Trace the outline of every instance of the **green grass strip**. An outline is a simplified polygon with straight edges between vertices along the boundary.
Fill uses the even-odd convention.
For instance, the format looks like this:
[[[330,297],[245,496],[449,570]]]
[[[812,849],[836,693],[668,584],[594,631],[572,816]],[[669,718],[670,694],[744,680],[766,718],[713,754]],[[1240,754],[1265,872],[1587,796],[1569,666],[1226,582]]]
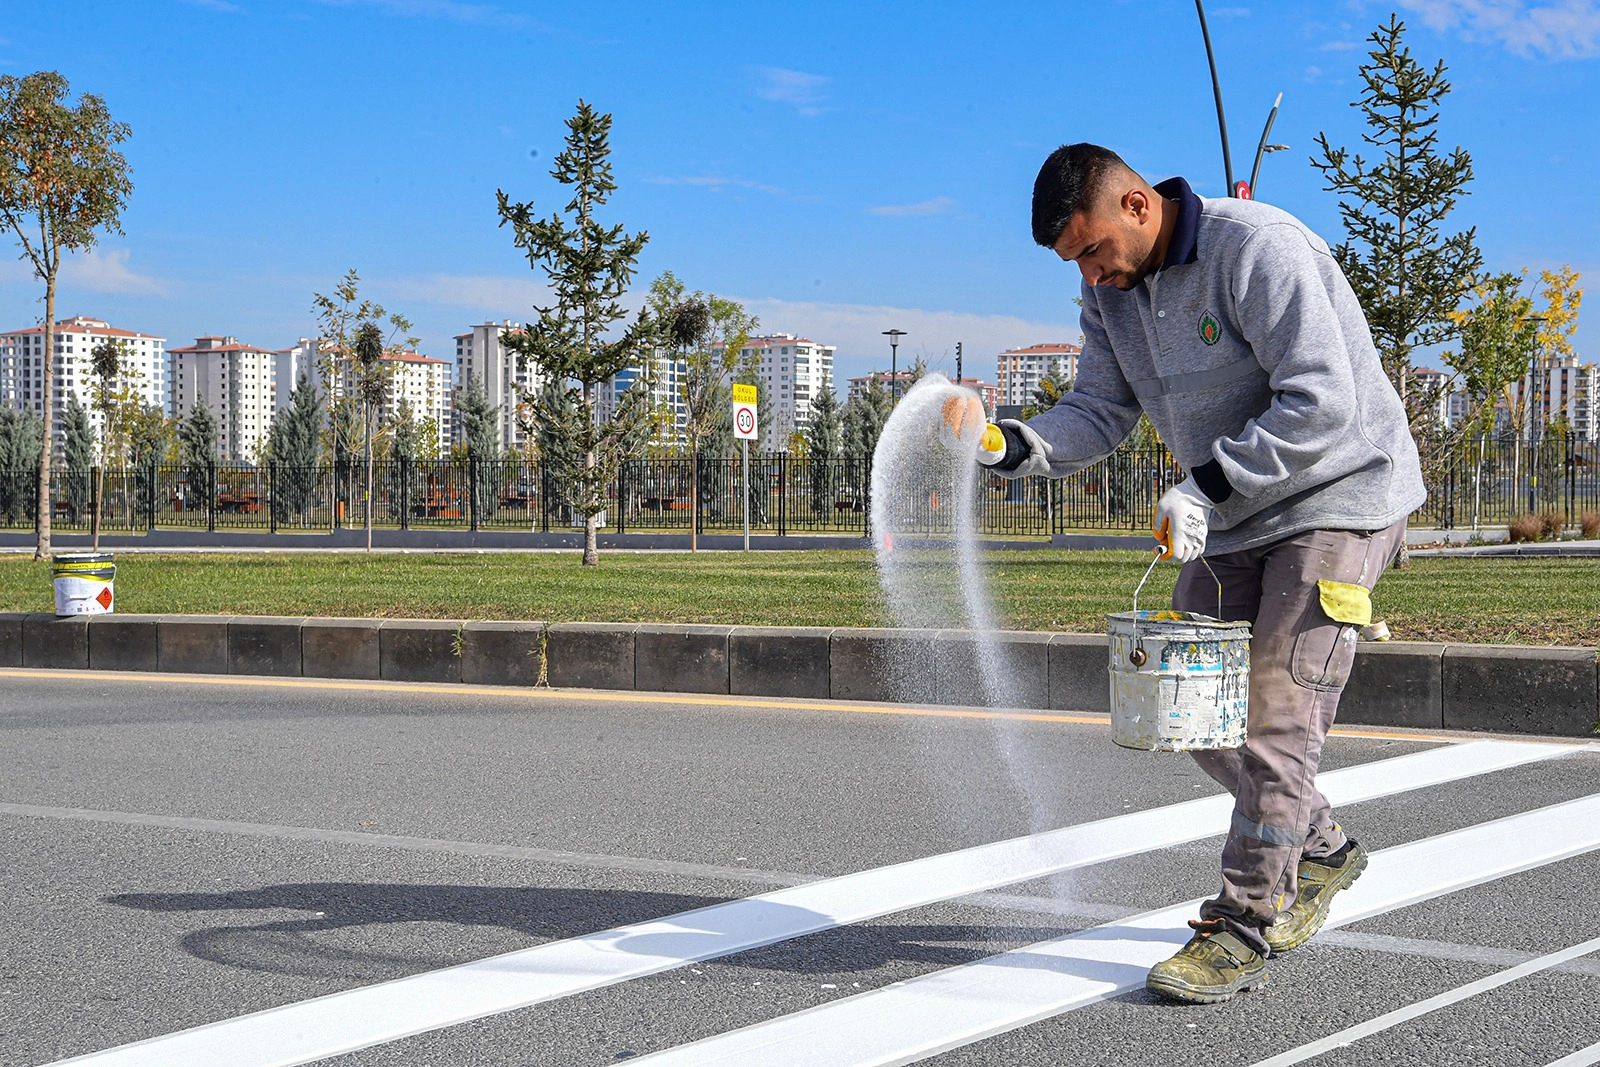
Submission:
[[[117,609],[125,613],[241,614],[840,626],[888,626],[871,555],[863,551],[704,553],[604,553],[600,568],[584,570],[573,553],[485,554],[124,554],[117,559]],[[1375,617],[1387,620],[1397,640],[1600,646],[1600,559],[1416,559],[1409,569],[1386,574],[1375,595]],[[1123,610],[1149,556],[1138,552],[1038,550],[990,553],[987,563],[1001,618],[1013,629],[1103,633],[1106,613]],[[19,554],[0,556],[0,611],[49,611],[53,606],[49,565]],[[1178,568],[1162,565],[1152,576],[1143,598],[1151,606],[1166,603]]]

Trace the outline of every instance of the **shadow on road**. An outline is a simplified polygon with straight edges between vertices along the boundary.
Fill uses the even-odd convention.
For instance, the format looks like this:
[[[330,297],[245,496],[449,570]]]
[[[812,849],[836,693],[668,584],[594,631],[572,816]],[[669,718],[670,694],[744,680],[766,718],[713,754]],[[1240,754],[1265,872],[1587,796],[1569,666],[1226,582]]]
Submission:
[[[182,948],[194,957],[229,966],[270,973],[362,981],[386,980],[551,941],[582,936],[724,903],[733,898],[603,889],[384,884],[329,882],[279,885],[210,893],[124,893],[105,898],[106,904],[162,913],[278,911],[309,913],[250,924],[219,926],[190,932],[181,938]],[[722,963],[749,968],[803,974],[862,973],[895,961],[942,967],[967,963],[1014,945],[1061,935],[1069,930],[948,924],[888,925],[846,926],[727,957]],[[613,948],[668,955],[675,953],[674,933],[654,932],[616,940]],[[814,912],[773,903],[766,918],[782,925],[822,921]],[[463,944],[436,928],[414,923],[478,928],[481,935]],[[721,926],[691,921],[682,924],[693,931]]]

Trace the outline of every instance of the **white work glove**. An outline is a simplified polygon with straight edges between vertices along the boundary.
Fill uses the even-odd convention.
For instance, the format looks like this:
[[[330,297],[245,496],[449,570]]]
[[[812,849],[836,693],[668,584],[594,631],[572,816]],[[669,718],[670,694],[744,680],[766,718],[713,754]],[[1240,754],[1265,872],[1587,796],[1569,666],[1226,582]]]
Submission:
[[[1174,559],[1184,564],[1204,554],[1210,516],[1215,506],[1198,487],[1190,475],[1182,482],[1167,491],[1158,502],[1153,516],[1152,533],[1164,550],[1161,559]]]
[[[979,463],[1008,478],[1018,478],[1033,475],[1049,475],[1051,448],[1037,433],[1021,421],[1006,418],[999,425],[991,424],[986,426],[977,455]]]

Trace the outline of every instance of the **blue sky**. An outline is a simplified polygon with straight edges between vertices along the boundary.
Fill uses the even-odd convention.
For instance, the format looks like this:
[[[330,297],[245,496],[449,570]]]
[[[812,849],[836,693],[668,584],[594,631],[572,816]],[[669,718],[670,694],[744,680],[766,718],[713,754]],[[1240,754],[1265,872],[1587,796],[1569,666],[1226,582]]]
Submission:
[[[545,212],[566,200],[547,172],[579,96],[612,113],[618,190],[605,217],[651,233],[637,284],[670,268],[690,286],[745,300],[767,328],[838,344],[838,379],[888,362],[882,329],[907,329],[900,352],[949,369],[956,341],[965,341],[968,371],[993,377],[995,353],[1007,346],[1076,338],[1076,271],[1030,243],[1027,204],[1036,167],[1057,143],[1090,139],[1116,148],[1151,180],[1183,173],[1204,196],[1225,193],[1213,102],[1192,2],[979,4],[520,3],[513,0],[0,0],[0,73],[56,68],[130,124],[135,188],[120,235],[64,271],[59,313],[94,315],[183,344],[208,332],[279,348],[312,331],[311,296],[355,266],[368,294],[416,321],[426,354],[452,358],[452,337],[477,321],[526,318],[541,288],[494,212],[497,187]],[[1408,0],[1397,4],[1419,59],[1447,61],[1453,83],[1439,133],[1473,153],[1478,175],[1453,221],[1476,226],[1488,265],[1499,270],[1572,264],[1592,280],[1600,269],[1600,217],[1590,185],[1600,159],[1600,4],[1587,0]],[[1235,169],[1246,172],[1273,96],[1285,93],[1273,138],[1292,147],[1265,160],[1259,193],[1338,241],[1336,203],[1308,162],[1317,132],[1353,145],[1362,131],[1353,108],[1364,39],[1395,5],[1346,1],[1214,3],[1208,8],[1233,138]],[[21,265],[0,259],[0,328],[30,324],[43,314],[38,286]],[[1579,353],[1600,359],[1600,325],[1580,328]]]

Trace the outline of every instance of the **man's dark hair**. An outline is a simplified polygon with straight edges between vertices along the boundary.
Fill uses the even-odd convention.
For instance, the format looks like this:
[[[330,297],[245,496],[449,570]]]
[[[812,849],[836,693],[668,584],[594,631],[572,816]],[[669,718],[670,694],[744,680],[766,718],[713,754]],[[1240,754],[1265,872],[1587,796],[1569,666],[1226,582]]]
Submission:
[[[1032,204],[1032,227],[1034,240],[1043,247],[1053,247],[1074,215],[1090,207],[1099,193],[1104,177],[1127,165],[1116,153],[1106,148],[1086,142],[1062,146],[1052,152],[1041,168],[1035,181]]]

